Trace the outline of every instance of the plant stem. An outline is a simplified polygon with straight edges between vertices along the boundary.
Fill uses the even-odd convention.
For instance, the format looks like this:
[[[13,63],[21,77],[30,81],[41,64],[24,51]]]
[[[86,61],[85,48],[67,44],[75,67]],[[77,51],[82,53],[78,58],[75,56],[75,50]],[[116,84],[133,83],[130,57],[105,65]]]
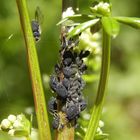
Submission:
[[[65,125],[62,131],[56,131],[56,140],[74,140],[74,128],[72,125],[71,127],[69,123],[68,125]],[[63,12],[67,10],[67,8],[72,7],[72,8],[74,11],[75,12],[79,11],[78,10],[78,0],[62,0],[62,15],[63,13]],[[63,32],[62,29],[64,25],[62,25],[61,30],[61,32]],[[60,105],[61,106],[59,103],[58,107],[58,109]]]
[[[72,127],[65,126],[62,131],[57,131],[56,136],[56,140],[74,140],[74,128]]]
[[[31,28],[31,25],[28,13],[27,7],[26,0],[16,0],[19,13],[20,19],[21,24],[24,36],[26,47],[27,55],[27,59],[29,68],[30,76],[32,83],[33,95],[34,99],[35,109],[36,112],[38,125],[39,131],[40,140],[51,140],[51,136],[49,124],[47,110],[46,111],[46,106],[44,94],[40,72],[38,60],[35,44]]]
[[[105,90],[106,88],[108,76],[110,65],[110,46],[111,38],[103,29],[103,40],[102,57],[102,62],[100,78],[97,94],[97,95],[93,109],[93,110],[89,124],[86,135],[85,136],[84,140],[93,140],[95,136],[96,131],[99,124],[99,122],[101,115],[103,107],[104,101],[106,94]]]

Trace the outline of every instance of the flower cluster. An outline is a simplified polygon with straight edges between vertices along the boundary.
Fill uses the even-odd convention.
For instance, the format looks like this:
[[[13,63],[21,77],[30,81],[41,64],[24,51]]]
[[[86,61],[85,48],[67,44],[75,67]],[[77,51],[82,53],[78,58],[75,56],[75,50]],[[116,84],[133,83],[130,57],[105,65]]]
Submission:
[[[0,129],[3,131],[9,132],[8,133],[9,135],[14,136],[20,137],[24,136],[28,136],[30,133],[31,125],[29,121],[25,116],[26,115],[21,114],[16,116],[11,114],[12,115],[10,115],[5,119],[2,120],[0,125]]]
[[[85,85],[85,83],[81,77],[87,68],[87,67],[84,63],[83,58],[85,58],[91,53],[88,51],[83,51],[83,50],[79,52],[74,51],[78,43],[78,39],[68,39],[64,36],[63,35],[60,53],[61,58],[60,63],[55,65],[55,74],[50,76],[50,86],[52,90],[56,93],[56,98],[54,97],[51,98],[48,104],[49,111],[54,115],[54,120],[52,124],[54,129],[62,129],[66,123],[70,122],[70,123],[75,125],[81,111],[85,109],[87,105],[82,94],[82,90]],[[62,121],[62,118],[65,118],[64,121]]]
[[[83,112],[79,120],[77,121],[81,124],[78,126],[78,128],[75,134],[76,134],[76,139],[78,139],[84,136],[87,132],[88,127],[91,116],[88,112],[84,112],[84,114]],[[109,135],[103,131],[103,128],[105,124],[104,123],[102,120],[99,120],[99,122],[98,127],[96,131],[94,140],[100,140],[98,139],[103,140],[108,139],[108,137]]]
[[[111,5],[109,3],[105,2],[99,2],[95,1],[93,4],[93,7],[90,8],[93,13],[100,15],[100,14],[103,15],[107,16],[110,15],[111,7]]]

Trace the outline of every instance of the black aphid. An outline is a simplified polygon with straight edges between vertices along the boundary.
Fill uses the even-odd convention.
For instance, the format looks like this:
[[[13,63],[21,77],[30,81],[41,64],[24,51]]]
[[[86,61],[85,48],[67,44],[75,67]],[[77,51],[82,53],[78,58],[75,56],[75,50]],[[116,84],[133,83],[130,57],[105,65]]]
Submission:
[[[70,121],[77,118],[78,117],[80,112],[77,105],[75,104],[71,104],[73,105],[69,105],[68,109],[67,107],[65,114],[66,112],[67,118],[69,121]]]
[[[33,34],[33,35],[35,39],[35,41],[39,41],[40,40],[41,32],[40,26],[38,22],[39,21],[33,20],[31,23]]]
[[[63,115],[64,114],[65,118],[66,119],[68,124],[69,123],[76,125],[77,120],[80,116],[80,112],[84,110],[86,108],[87,104],[82,94],[82,89],[84,88],[85,84],[84,80],[82,79],[82,75],[88,67],[84,64],[84,62],[83,58],[86,58],[90,53],[89,51],[85,51],[83,50],[79,52],[75,52],[74,49],[78,44],[79,40],[78,37],[68,39],[66,38],[67,34],[63,33],[61,38],[61,42],[60,59],[60,63],[56,64],[55,67],[55,74],[53,74],[50,78],[50,86],[52,90],[56,93],[56,98],[51,98],[51,102],[49,103],[50,109],[51,114],[54,110],[54,115],[53,128],[58,130],[63,128],[65,123],[61,123],[64,121],[57,114],[59,114],[61,111]],[[66,33],[67,31],[70,28],[66,28]]]
[[[59,116],[55,116],[53,121],[52,124],[53,129],[58,129],[60,124],[60,120]]]
[[[31,25],[33,34],[34,37],[36,42],[38,42],[40,40],[41,36],[41,27],[40,26],[41,18],[43,18],[41,11],[39,7],[37,7],[35,13],[35,19],[31,21]]]
[[[52,97],[51,98],[48,103],[48,108],[51,113],[55,113],[57,110],[57,102],[56,98]]]

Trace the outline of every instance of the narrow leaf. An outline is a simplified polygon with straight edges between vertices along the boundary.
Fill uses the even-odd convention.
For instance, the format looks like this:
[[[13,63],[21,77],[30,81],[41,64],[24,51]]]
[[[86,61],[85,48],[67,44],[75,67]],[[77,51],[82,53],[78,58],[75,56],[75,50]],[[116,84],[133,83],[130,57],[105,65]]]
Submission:
[[[130,17],[114,17],[114,19],[115,19],[119,22],[130,26],[137,29],[140,29],[140,18]]]
[[[99,20],[100,19],[94,19],[83,23],[79,25],[75,28],[69,32],[68,37],[69,39],[71,37],[79,34],[88,28],[96,24]]]
[[[105,133],[101,134],[96,134],[94,139],[97,140],[103,140],[107,138],[108,138],[109,135]]]
[[[75,14],[77,15],[69,16],[63,19],[55,25],[59,25],[66,22],[66,21],[71,20],[76,24],[80,24],[81,23],[95,18],[95,16],[91,15],[79,14]]]
[[[116,20],[111,17],[102,17],[101,21],[104,29],[108,35],[115,37],[118,35],[120,28],[119,24]]]

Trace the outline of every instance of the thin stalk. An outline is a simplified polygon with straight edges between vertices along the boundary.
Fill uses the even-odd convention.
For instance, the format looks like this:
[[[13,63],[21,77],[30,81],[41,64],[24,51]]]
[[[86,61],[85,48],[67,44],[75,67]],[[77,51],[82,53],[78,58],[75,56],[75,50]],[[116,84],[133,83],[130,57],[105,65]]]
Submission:
[[[62,131],[56,131],[56,138],[54,139],[59,140],[74,140],[74,127],[69,125],[65,125]],[[62,0],[62,15],[63,13],[67,8],[72,7],[72,8],[76,13],[78,10],[78,0]],[[61,34],[63,32],[62,29],[64,27],[61,27]],[[59,103],[58,107],[58,109],[60,105]]]
[[[38,125],[39,131],[40,140],[51,140],[51,136],[49,124],[48,117],[45,100],[44,93],[42,85],[42,83],[39,66],[37,53],[36,50],[35,44],[32,32],[31,27],[30,21],[27,8],[26,0],[16,0],[19,13],[20,19],[21,24],[24,36],[26,47],[27,55],[27,59],[29,68],[30,76],[32,83],[33,95],[34,99],[35,109],[36,112]]]
[[[93,140],[95,136],[96,131],[99,124],[99,122],[101,115],[103,107],[105,96],[106,98],[106,93],[105,91],[107,83],[108,76],[109,72],[110,64],[110,46],[111,38],[103,29],[103,42],[102,46],[103,44],[102,53],[102,62],[100,78],[97,94],[97,95],[93,109],[93,110],[89,124],[86,135],[85,136],[84,140]]]
[[[56,136],[56,140],[74,140],[74,128],[72,127],[65,126],[62,131],[57,131]]]

